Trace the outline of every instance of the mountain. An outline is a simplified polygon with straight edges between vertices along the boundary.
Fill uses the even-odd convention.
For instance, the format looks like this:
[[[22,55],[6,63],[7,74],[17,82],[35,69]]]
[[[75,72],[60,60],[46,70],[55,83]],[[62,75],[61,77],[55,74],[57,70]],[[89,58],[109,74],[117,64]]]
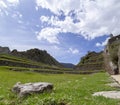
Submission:
[[[75,65],[71,63],[61,63],[60,64],[64,66],[62,67],[69,68],[74,68]]]
[[[44,73],[55,73],[53,74],[58,73],[56,74],[61,73],[66,73],[64,72],[68,73],[72,71],[73,70],[70,70],[63,68],[63,66],[48,53],[46,52],[48,51],[42,50],[36,49],[36,48],[25,51],[21,51],[21,52],[16,50],[10,51],[8,47],[0,47],[0,66],[4,66],[10,70],[18,71],[22,71],[27,72],[25,71]]]
[[[38,62],[49,65],[54,66],[59,66],[60,68],[61,64],[56,60],[55,61],[55,57],[54,59],[50,54],[46,53],[48,52],[44,50],[40,50],[36,48],[35,48],[33,49],[32,49],[25,51],[20,52],[16,50],[13,50],[10,54],[14,56],[21,57],[32,60],[33,61]]]
[[[9,70],[20,71],[28,72],[28,71],[32,72],[47,73],[62,74],[62,73],[79,74],[89,74],[94,73],[101,70],[103,67],[103,59],[102,52],[98,53],[94,52],[89,52],[86,56],[82,57],[82,58],[78,65],[76,66],[72,65],[74,64],[66,63],[60,63],[48,53],[44,50],[40,50],[36,48],[25,51],[18,51],[16,50],[10,51],[8,47],[0,47],[0,66],[4,66],[8,68]]]
[[[49,54],[48,55],[47,51],[43,50],[36,49],[36,48],[25,51],[22,51],[20,52],[16,50],[10,51],[11,50],[7,47],[0,47],[0,65],[9,66],[29,67],[33,67],[38,68],[44,65],[50,66],[53,67],[62,67],[62,65]]]
[[[94,70],[98,71],[103,69],[104,67],[104,63],[103,52],[98,52],[98,53],[93,51],[92,52],[88,52],[85,56],[82,57],[80,61],[77,65],[76,67],[75,65],[75,69],[77,70],[81,70],[85,71]]]
[[[114,36],[112,34],[110,39],[109,39],[104,51],[105,64],[106,70],[109,72],[107,73],[114,74],[119,74],[120,72],[120,35]]]

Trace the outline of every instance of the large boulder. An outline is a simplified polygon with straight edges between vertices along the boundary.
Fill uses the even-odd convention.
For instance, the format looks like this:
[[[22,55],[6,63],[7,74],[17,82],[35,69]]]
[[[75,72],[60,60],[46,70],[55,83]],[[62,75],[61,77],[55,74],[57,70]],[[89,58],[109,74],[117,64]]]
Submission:
[[[46,91],[48,92],[52,90],[53,88],[53,84],[51,83],[42,82],[32,83],[28,83],[22,84],[19,82],[17,83],[13,86],[12,91],[18,94],[20,98],[21,97],[24,97],[30,95],[34,93],[42,93]]]

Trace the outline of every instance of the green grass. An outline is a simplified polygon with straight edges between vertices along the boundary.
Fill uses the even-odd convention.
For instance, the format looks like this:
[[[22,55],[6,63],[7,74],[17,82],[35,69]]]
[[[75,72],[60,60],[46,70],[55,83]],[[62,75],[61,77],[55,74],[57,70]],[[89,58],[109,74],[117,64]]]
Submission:
[[[0,105],[64,105],[61,103],[66,103],[66,105],[120,105],[120,100],[111,99],[102,97],[94,97],[91,95],[95,92],[109,90],[117,90],[114,88],[112,88],[105,85],[106,84],[110,82],[111,82],[108,74],[104,73],[99,73],[88,75],[82,75],[64,74],[42,74],[30,72],[20,72],[10,71],[5,68],[7,67],[0,67]],[[14,84],[19,81],[23,83],[32,82],[50,82],[54,84],[54,90],[50,93],[48,93],[33,95],[23,99],[19,99],[15,94],[11,92],[11,90]]]

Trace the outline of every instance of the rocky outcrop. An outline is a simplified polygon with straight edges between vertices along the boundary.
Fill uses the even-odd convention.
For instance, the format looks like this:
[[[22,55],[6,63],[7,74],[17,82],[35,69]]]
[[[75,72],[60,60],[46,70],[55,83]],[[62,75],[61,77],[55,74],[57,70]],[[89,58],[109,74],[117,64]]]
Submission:
[[[120,48],[119,45],[120,47],[120,35],[117,36],[114,36],[109,39],[105,49],[104,51],[104,55],[105,67],[108,73],[113,74],[119,74],[120,72],[119,73],[120,69],[120,65],[119,67],[120,63],[119,65],[120,59],[120,50],[119,52]]]
[[[13,87],[12,91],[18,94],[20,98],[21,97],[25,97],[32,94],[37,93],[42,93],[47,91],[48,92],[52,90],[53,88],[53,84],[44,82],[30,83],[21,84],[19,81],[18,83],[16,83]]]
[[[10,53],[10,49],[7,47],[1,47],[0,45],[0,54],[3,53],[1,54],[6,54]]]

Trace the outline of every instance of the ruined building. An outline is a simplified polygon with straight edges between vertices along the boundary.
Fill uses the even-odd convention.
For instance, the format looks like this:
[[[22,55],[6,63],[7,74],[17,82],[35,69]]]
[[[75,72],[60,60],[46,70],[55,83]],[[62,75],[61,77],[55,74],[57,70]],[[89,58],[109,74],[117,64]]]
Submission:
[[[10,49],[7,47],[1,47],[0,45],[0,54],[6,54],[10,53]]]
[[[111,34],[111,37],[108,41],[108,42],[104,51],[104,58],[106,70],[111,74],[119,74],[120,72],[120,35],[116,36],[112,36]]]

